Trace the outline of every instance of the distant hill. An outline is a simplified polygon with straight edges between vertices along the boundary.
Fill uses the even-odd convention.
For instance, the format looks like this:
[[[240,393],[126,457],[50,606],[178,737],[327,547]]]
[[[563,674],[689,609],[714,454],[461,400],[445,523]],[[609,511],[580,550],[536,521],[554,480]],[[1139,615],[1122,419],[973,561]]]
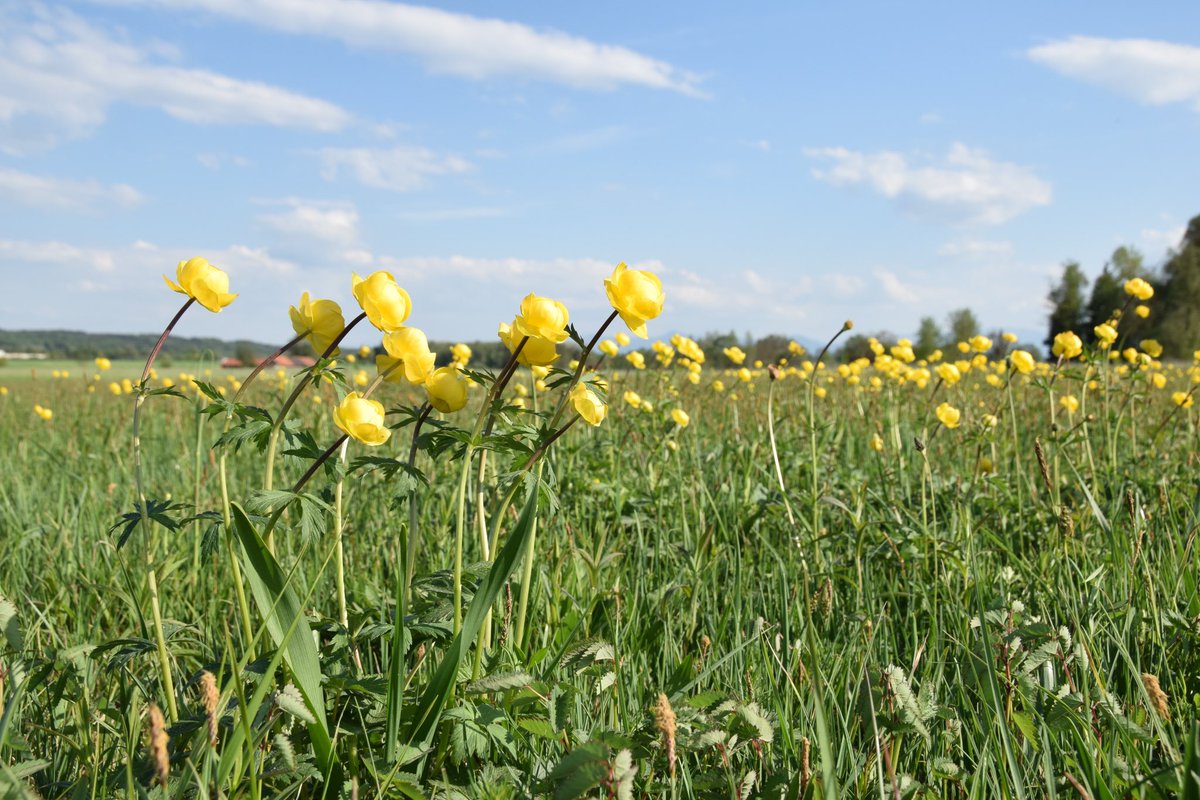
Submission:
[[[84,360],[102,356],[112,359],[145,359],[157,340],[157,334],[132,334],[92,333],[64,330],[0,330],[0,351],[46,353],[49,357]],[[166,342],[163,352],[171,357],[186,360],[202,358],[220,358],[239,354],[265,356],[274,352],[278,345],[243,340],[227,341],[215,338],[189,338],[172,335]]]

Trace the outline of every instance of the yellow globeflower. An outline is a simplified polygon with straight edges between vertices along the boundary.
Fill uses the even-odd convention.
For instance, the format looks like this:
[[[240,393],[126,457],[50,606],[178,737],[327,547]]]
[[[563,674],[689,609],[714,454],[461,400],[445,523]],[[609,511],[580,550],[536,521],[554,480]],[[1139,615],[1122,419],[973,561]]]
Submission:
[[[635,351],[626,355],[626,360],[636,369],[640,370],[645,369],[645,360],[644,355],[640,352]]]
[[[568,339],[566,328],[569,322],[569,315],[565,305],[558,301],[530,293],[521,301],[520,312],[514,320],[513,327],[519,335],[544,339],[556,345]]]
[[[540,337],[530,336],[521,348],[518,358],[518,363],[532,367],[545,367],[553,364],[558,358],[555,342]],[[525,336],[516,330],[516,320],[512,326],[501,323],[498,332],[499,338],[511,353],[520,345]]]
[[[735,346],[724,348],[723,353],[735,366],[741,366],[746,358],[745,352],[739,347]]]
[[[164,280],[173,291],[193,298],[208,310],[218,312],[231,303],[238,295],[229,293],[229,283],[227,274],[201,257],[197,257],[177,263],[176,282],[164,275]]]
[[[659,316],[662,310],[664,298],[661,282],[656,275],[649,271],[629,269],[623,262],[616,266],[611,276],[603,281],[609,301],[633,334],[641,338],[648,338],[646,322]]]
[[[718,379],[718,380],[713,381],[711,388],[716,392],[720,393],[725,391],[725,385],[722,380]]]
[[[109,359],[105,357],[97,357],[95,360],[95,364],[98,369],[102,371],[106,371],[110,369],[112,365]]]
[[[1172,394],[1172,399],[1175,404],[1185,409],[1193,407],[1194,402],[1194,398],[1192,394],[1181,391],[1177,391]]]
[[[310,300],[309,292],[303,292],[298,304],[289,308],[289,314],[294,330],[298,335],[307,333],[306,337],[318,355],[323,354],[342,332],[345,326],[343,315],[339,305],[335,301],[327,299]],[[336,356],[340,350],[334,349],[329,355]]]
[[[1053,340],[1052,352],[1055,356],[1067,359],[1074,358],[1082,353],[1082,341],[1074,332],[1066,331],[1056,335]]]
[[[884,451],[884,439],[877,433],[873,433],[869,441],[869,445],[872,450],[878,453]]]
[[[33,408],[35,414],[45,421],[50,421],[53,417],[53,411],[40,405],[35,405]]]
[[[639,394],[631,390],[626,390],[623,395],[624,401],[635,409],[639,407],[642,401]]]
[[[362,345],[359,349],[358,354],[360,358],[367,358],[371,355],[373,351],[371,347],[367,345]],[[340,314],[340,308],[339,311]]]
[[[681,428],[687,427],[690,423],[690,416],[682,409],[676,408],[671,411],[671,419]]]
[[[453,361],[461,366],[466,366],[472,357],[472,350],[466,343],[456,343],[451,348],[451,356]]]
[[[386,333],[400,328],[411,313],[411,300],[407,292],[397,284],[391,273],[384,271],[376,271],[364,279],[356,274],[352,274],[352,292],[370,322],[377,328]]]
[[[388,440],[392,432],[385,426],[384,409],[382,404],[374,400],[363,398],[359,392],[350,392],[334,410],[334,422],[338,428],[356,440],[369,446],[381,445]]]
[[[1151,339],[1144,339],[1140,344],[1141,350],[1153,358],[1159,358],[1162,354],[1163,350],[1162,346],[1157,340]]]
[[[950,387],[961,380],[961,373],[955,365],[949,362],[945,362],[938,365],[935,370],[940,379]]]
[[[1150,308],[1143,304],[1138,304],[1134,309],[1135,314],[1139,317],[1145,319],[1150,315]]]
[[[1062,407],[1066,410],[1069,415],[1073,415],[1079,408],[1079,400],[1073,395],[1064,395],[1059,402]]]
[[[403,375],[409,382],[419,385],[424,383],[434,369],[435,354],[430,351],[426,335],[420,329],[413,327],[401,327],[385,334],[382,341],[384,349],[391,358],[403,363]]]
[[[615,341],[606,339],[600,343],[599,348],[606,356],[614,358],[619,354],[619,347]]]
[[[1167,383],[1167,376],[1159,371],[1151,375],[1151,382],[1154,387],[1158,389],[1161,389],[1165,387]]]
[[[1117,331],[1113,326],[1107,323],[1103,323],[1094,327],[1094,332],[1098,341],[1101,343],[1101,347],[1106,348],[1110,347],[1117,337]]]
[[[936,408],[935,413],[938,420],[947,428],[952,429],[958,427],[961,417],[961,412],[947,402],[943,402]]]
[[[623,347],[629,345],[631,340],[628,335],[623,331],[618,331],[614,337],[619,345]]]
[[[1018,340],[1017,334],[1010,332],[1004,332],[1001,337],[1004,342],[1010,344],[1015,344]]]
[[[607,405],[585,384],[580,382],[570,391],[570,399],[576,412],[587,422],[594,426],[599,426],[603,421],[607,412]]]
[[[1127,281],[1124,285],[1124,291],[1128,294],[1142,301],[1149,300],[1154,294],[1154,289],[1148,282],[1141,278],[1134,278]]]
[[[976,335],[969,340],[969,343],[972,350],[979,353],[987,352],[992,346],[992,340],[986,336],[980,335]]]
[[[456,412],[464,407],[467,401],[467,384],[465,376],[454,366],[445,366],[433,371],[425,382],[425,388],[430,404],[437,410],[443,413],[451,413]]]

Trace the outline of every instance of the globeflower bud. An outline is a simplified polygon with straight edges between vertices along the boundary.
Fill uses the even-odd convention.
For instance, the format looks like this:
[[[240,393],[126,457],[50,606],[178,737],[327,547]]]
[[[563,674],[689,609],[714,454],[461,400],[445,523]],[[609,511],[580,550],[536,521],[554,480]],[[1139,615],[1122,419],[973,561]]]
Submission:
[[[434,368],[436,356],[430,351],[426,335],[419,329],[414,327],[401,327],[386,334],[382,341],[384,349],[390,357],[403,363],[404,376],[409,382],[419,385],[424,383]]]
[[[646,322],[655,318],[661,314],[664,301],[664,295],[661,282],[653,272],[629,269],[623,261],[616,266],[611,276],[604,281],[606,292],[610,303],[633,333],[640,338],[648,338]]]
[[[374,400],[367,399],[357,392],[350,392],[334,410],[334,422],[338,428],[356,440],[369,446],[381,445],[388,440],[392,432],[385,426],[384,409],[382,404]]]
[[[1035,361],[1032,355],[1028,352],[1024,350],[1014,350],[1010,356],[1011,361],[1014,367],[1022,374],[1028,374],[1034,369]]]
[[[570,391],[570,399],[576,412],[587,422],[593,426],[599,426],[603,421],[607,412],[607,405],[585,384],[580,382]]]
[[[289,314],[294,330],[298,335],[304,334],[317,354],[323,354],[346,327],[340,306],[334,301],[327,299],[310,300],[309,293],[304,291],[298,305],[289,308]],[[336,356],[340,350],[334,349],[329,355]]]
[[[467,385],[465,376],[454,366],[446,366],[435,370],[431,373],[425,382],[425,388],[429,403],[438,411],[444,413],[451,413],[459,411],[467,404]]]
[[[519,345],[521,348],[517,358],[520,364],[532,367],[545,367],[554,363],[558,358],[555,342],[538,336],[529,336],[522,347],[522,341],[527,336],[517,331],[517,323],[515,319],[512,326],[501,323],[498,333],[500,339],[510,352],[514,352]]]
[[[686,428],[690,423],[690,416],[682,409],[676,408],[671,411],[671,419],[681,428]]]
[[[958,427],[961,417],[961,412],[947,402],[943,402],[936,408],[935,413],[938,420],[947,428],[952,429]]]
[[[566,328],[569,322],[569,315],[565,306],[560,302],[530,293],[521,301],[520,313],[514,320],[513,327],[520,335],[544,339],[556,344],[563,342],[569,337]]]
[[[1132,278],[1124,283],[1124,291],[1128,294],[1136,298],[1141,301],[1146,301],[1153,297],[1154,293],[1153,286],[1145,280],[1141,278]]]
[[[1074,358],[1082,353],[1082,341],[1077,335],[1069,331],[1065,331],[1054,336],[1052,350],[1053,355],[1067,359]]]
[[[211,312],[218,312],[231,303],[239,295],[228,293],[229,283],[227,274],[201,257],[196,257],[186,261],[178,262],[176,282],[163,275],[164,279],[169,287],[175,292],[186,295],[194,299]]]
[[[376,271],[364,279],[356,274],[352,275],[352,293],[373,325],[385,333],[399,329],[411,312],[411,300],[407,292],[397,284],[391,273],[384,271]]]

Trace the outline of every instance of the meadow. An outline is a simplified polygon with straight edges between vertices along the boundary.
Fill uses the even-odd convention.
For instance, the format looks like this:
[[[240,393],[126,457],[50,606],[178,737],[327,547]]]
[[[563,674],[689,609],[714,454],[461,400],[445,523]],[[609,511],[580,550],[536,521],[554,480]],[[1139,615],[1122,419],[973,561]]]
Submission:
[[[796,346],[777,363],[713,366],[719,356],[680,336],[632,358],[618,296],[608,329],[568,330],[583,363],[525,364],[555,311],[525,307],[510,329],[511,370],[473,371],[468,353],[441,354],[443,389],[416,344],[385,337],[378,374],[372,358],[324,360],[310,372],[227,373],[199,363],[160,367],[141,381],[142,364],[8,365],[0,373],[0,437],[8,459],[0,485],[0,781],[6,797],[525,797],[1200,798],[1200,600],[1195,537],[1200,523],[1195,394],[1200,364],[1159,362],[1152,343],[1066,341],[1048,363],[981,337],[918,360],[904,341],[844,365]],[[299,337],[320,326],[293,319]],[[383,401],[378,420],[365,395]]]

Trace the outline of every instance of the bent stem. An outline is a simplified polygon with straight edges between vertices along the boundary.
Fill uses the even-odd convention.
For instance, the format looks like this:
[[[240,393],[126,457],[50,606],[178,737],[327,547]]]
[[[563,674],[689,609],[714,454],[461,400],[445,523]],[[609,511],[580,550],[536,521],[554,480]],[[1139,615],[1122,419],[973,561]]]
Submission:
[[[817,375],[824,357],[836,340],[844,333],[852,328],[852,322],[847,321],[837,333],[827,342],[814,361],[812,374],[809,379],[808,396],[808,423],[810,443],[811,491],[811,518],[813,542],[819,564],[823,563],[823,554],[819,543],[821,514],[818,469],[817,434],[815,419],[815,395]]]
[[[773,407],[773,401],[775,385],[777,381],[774,371],[771,371],[768,393],[768,426],[769,440],[776,473],[788,518],[790,524],[794,527],[796,523],[791,505],[789,501],[779,458],[774,428]]]

